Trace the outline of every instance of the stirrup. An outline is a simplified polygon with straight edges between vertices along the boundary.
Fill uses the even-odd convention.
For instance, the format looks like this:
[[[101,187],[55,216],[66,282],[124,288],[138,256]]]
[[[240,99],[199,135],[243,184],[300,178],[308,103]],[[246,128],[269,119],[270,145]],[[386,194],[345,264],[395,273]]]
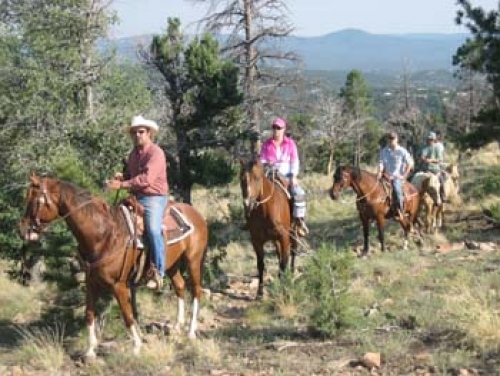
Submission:
[[[145,247],[141,237],[137,237],[136,240],[136,245],[137,249],[144,249]]]
[[[149,289],[158,291],[162,289],[163,285],[163,280],[156,269],[155,267],[151,272],[151,276],[148,276],[148,280],[145,286]]]
[[[309,234],[309,230],[303,218],[298,218],[296,219],[297,227],[297,234],[302,237],[303,237]]]

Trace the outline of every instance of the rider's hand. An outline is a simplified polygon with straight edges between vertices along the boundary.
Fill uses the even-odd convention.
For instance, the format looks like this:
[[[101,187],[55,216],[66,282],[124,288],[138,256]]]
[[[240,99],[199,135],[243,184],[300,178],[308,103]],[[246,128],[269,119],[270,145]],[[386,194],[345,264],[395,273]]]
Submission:
[[[291,180],[291,185],[294,186],[298,185],[298,181],[296,176],[294,175],[292,175]]]
[[[116,190],[121,188],[121,181],[117,179],[113,179],[106,181],[106,187],[109,189]]]

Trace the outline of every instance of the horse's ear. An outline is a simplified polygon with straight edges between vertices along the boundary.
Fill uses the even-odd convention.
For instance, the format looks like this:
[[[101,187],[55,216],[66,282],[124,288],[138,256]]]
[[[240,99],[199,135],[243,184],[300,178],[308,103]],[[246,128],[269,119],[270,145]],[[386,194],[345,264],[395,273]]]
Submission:
[[[37,172],[32,171],[30,175],[30,183],[34,185],[35,185],[39,183],[39,178],[37,174],[35,173]]]
[[[246,164],[245,160],[244,159],[240,157],[239,160],[238,158],[241,167],[243,168]]]

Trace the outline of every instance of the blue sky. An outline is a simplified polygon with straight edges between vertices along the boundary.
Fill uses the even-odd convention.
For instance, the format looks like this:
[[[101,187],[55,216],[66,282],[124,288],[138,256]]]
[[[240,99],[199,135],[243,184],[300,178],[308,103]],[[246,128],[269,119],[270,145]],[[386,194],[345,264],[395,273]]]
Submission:
[[[454,24],[454,18],[458,7],[455,0],[288,0],[289,14],[289,19],[296,27],[294,34],[301,36],[317,36],[347,28],[357,28],[373,33],[443,33],[466,32],[463,27],[459,27]],[[184,29],[188,32],[196,32],[196,27],[192,24],[204,16],[206,11],[206,5],[195,4],[187,0],[114,0],[112,8],[116,10],[121,21],[112,31],[112,37],[130,36],[151,33],[160,33],[164,31],[168,17],[179,17]],[[499,6],[499,0],[471,0],[472,4],[488,10],[497,10]]]

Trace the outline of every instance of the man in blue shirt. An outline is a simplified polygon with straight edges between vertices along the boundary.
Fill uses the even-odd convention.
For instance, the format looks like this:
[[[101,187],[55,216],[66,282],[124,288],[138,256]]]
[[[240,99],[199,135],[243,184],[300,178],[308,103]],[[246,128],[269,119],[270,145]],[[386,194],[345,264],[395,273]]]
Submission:
[[[379,179],[381,178],[383,173],[392,184],[395,192],[397,208],[400,219],[403,219],[404,204],[403,189],[403,184],[414,165],[413,159],[408,151],[403,147],[398,144],[398,138],[397,133],[391,131],[388,135],[388,145],[381,150],[380,154],[380,158],[377,175]]]

